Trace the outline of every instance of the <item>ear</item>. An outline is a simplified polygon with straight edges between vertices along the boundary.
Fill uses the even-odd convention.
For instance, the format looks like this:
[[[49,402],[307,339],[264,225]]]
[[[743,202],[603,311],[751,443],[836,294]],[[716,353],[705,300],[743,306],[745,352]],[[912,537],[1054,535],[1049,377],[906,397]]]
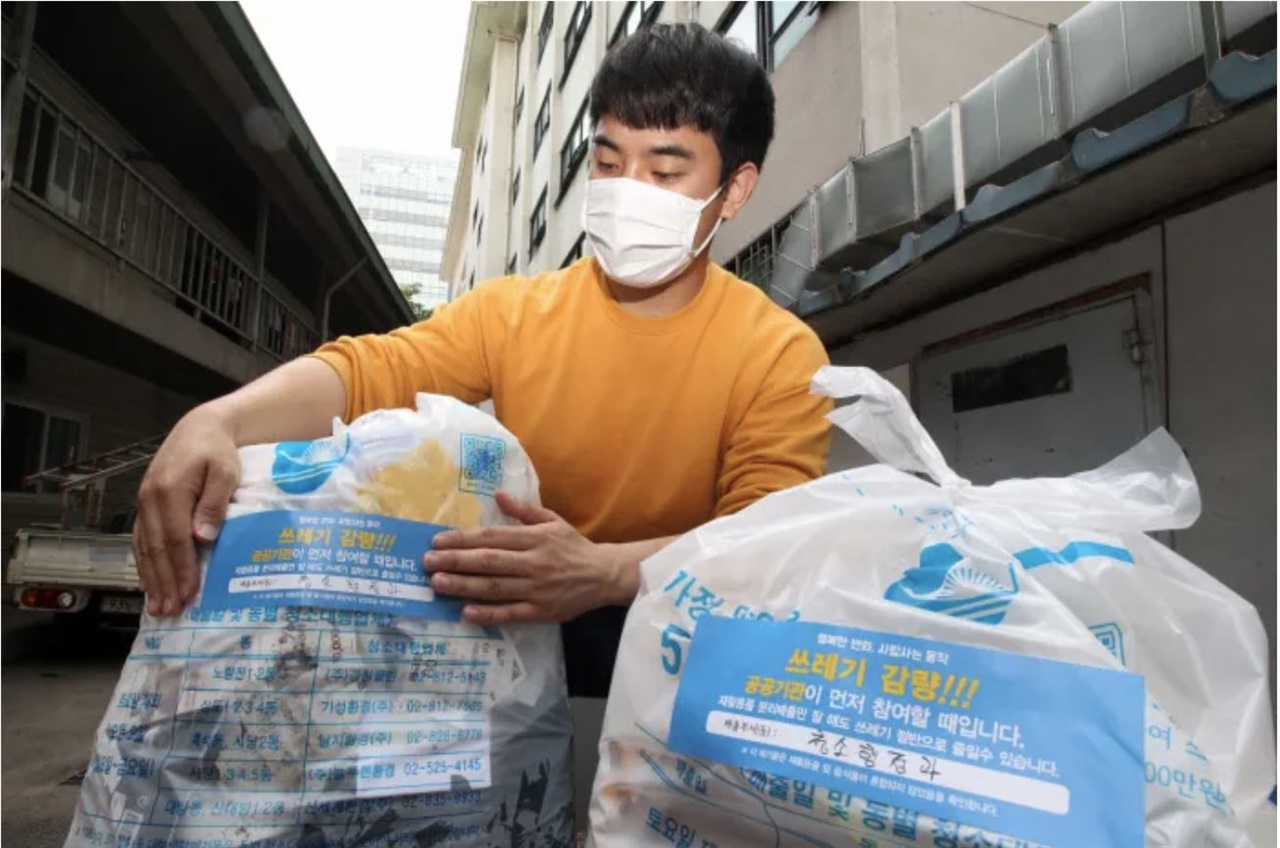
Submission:
[[[743,163],[730,177],[724,191],[724,200],[720,213],[720,218],[726,221],[731,220],[747,202],[752,195],[758,182],[760,173],[758,167],[753,163]]]

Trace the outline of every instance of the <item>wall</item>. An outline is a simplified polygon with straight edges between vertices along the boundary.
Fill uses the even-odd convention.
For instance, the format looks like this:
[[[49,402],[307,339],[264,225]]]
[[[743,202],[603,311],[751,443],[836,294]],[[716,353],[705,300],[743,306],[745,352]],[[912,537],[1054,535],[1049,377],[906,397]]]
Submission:
[[[1203,505],[1202,517],[1193,527],[1176,535],[1177,550],[1257,605],[1270,635],[1273,686],[1275,681],[1277,460],[1276,445],[1276,187],[1274,182],[1168,222],[1166,234],[1169,401],[1168,418],[1171,431],[1187,452],[1199,482]]]
[[[1129,237],[1040,270],[986,292],[864,337],[830,353],[833,364],[869,366],[883,371],[914,360],[925,346],[1143,273],[1151,279],[1157,366],[1168,406],[1159,406],[1153,426],[1163,422],[1188,453],[1202,492],[1203,512],[1195,527],[1173,535],[1175,549],[1257,606],[1270,638],[1271,676],[1275,682],[1276,598],[1276,231],[1275,182],[1271,182],[1174,218]],[[865,456],[852,448],[833,454],[832,470],[859,464]]]
[[[713,258],[723,263],[799,205],[807,193],[835,174],[850,158],[872,152],[907,135],[911,128],[927,121],[1042,36],[1048,23],[1061,21],[1085,4],[1068,2],[954,3],[934,2],[825,3],[819,21],[771,75],[777,100],[776,135],[756,194],[738,218],[723,227],[713,250]],[[704,25],[715,25],[727,4],[705,4],[698,14]]]
[[[775,140],[766,159],[757,192],[738,216],[722,227],[713,246],[712,258],[719,262],[731,257],[794,208],[807,192],[837,172],[859,148],[862,93],[858,84],[860,44],[859,3],[829,3],[822,8],[820,19],[772,74],[775,97]]]
[[[20,381],[5,380],[0,391],[4,401],[23,401],[88,418],[88,456],[161,434],[199,401],[195,398],[174,393],[126,373],[32,339],[6,326],[3,330],[3,344],[6,351],[15,346],[26,350],[27,363],[26,378]],[[58,496],[45,496],[4,494],[0,499],[5,547],[15,531],[32,522],[56,522],[61,514]],[[108,488],[109,509],[124,509],[132,502],[141,471],[114,482]]]
[[[1086,4],[1075,2],[927,3],[894,3],[897,28],[897,69],[901,97],[896,132],[887,138],[877,131],[880,122],[875,114],[868,112],[868,150],[873,151],[906,135],[911,127],[922,125],[947,107],[950,101],[968,92],[1046,33],[1048,24],[1061,22]]]

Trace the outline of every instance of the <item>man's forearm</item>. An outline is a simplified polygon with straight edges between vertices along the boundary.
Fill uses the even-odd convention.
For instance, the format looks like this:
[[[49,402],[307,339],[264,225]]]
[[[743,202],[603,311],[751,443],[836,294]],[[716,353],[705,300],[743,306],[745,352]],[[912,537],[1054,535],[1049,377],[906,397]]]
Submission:
[[[343,415],[346,409],[346,392],[342,380],[334,369],[319,359],[303,358],[286,364],[230,394],[199,407],[193,414],[216,417],[230,429],[237,446],[319,438],[329,434],[332,420]]]
[[[642,562],[662,550],[678,538],[678,535],[659,538],[630,543],[610,544],[600,546],[605,550],[615,574],[610,593],[605,605],[629,606],[640,589],[640,578],[639,567]]]

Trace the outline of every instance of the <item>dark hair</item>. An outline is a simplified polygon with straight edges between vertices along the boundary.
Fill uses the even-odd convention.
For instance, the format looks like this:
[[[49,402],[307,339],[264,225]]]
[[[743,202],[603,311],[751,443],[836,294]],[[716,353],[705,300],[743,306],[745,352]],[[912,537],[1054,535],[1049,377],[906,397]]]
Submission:
[[[766,71],[753,55],[698,24],[657,24],[640,29],[611,48],[593,80],[590,96],[590,115],[593,125],[608,115],[629,127],[673,129],[690,125],[713,136],[722,160],[722,183],[744,162],[762,166],[774,133],[775,98]]]

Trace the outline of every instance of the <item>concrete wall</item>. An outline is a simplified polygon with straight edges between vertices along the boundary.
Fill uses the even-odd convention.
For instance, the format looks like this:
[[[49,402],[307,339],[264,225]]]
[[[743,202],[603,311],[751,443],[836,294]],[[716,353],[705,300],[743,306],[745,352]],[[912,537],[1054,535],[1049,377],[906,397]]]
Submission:
[[[1270,634],[1273,685],[1275,679],[1277,462],[1276,400],[1276,189],[1275,182],[1171,221],[1166,226],[1168,415],[1169,429],[1187,452],[1198,479],[1203,503],[1202,518],[1191,528],[1175,535],[1177,550],[1257,605]]]
[[[1197,525],[1172,537],[1178,551],[1255,605],[1270,636],[1272,686],[1275,681],[1276,599],[1276,226],[1276,185],[1274,181],[1174,218],[1129,237],[1030,274],[982,294],[866,336],[830,353],[834,364],[869,366],[885,372],[911,362],[929,345],[1140,274],[1149,276],[1157,361],[1153,369],[1163,401],[1157,405],[1151,426],[1164,423],[1188,454],[1200,486],[1204,510]],[[832,470],[863,463],[866,455],[846,444],[833,451]]]
[[[21,402],[87,419],[87,455],[103,452],[162,433],[200,400],[196,398],[172,392],[129,374],[25,336],[17,329],[5,327],[2,334],[5,353],[16,347],[26,354],[26,376],[21,381],[5,380],[0,390],[3,401]],[[5,493],[0,498],[4,541],[6,548],[15,531],[32,522],[56,522],[61,514],[59,497]],[[109,506],[103,513],[126,508],[132,501],[141,472],[113,481],[108,490]]]
[[[833,3],[823,6],[820,19],[772,74],[776,100],[775,136],[755,194],[739,215],[722,227],[713,246],[713,259],[724,262],[791,211],[807,192],[831,176],[860,151],[860,124],[864,95],[859,85],[860,23],[860,3]]]
[[[1004,64],[1047,33],[1047,25],[1061,22],[1086,4],[1079,2],[927,3],[892,3],[896,18],[896,69],[899,80],[900,103],[896,114],[881,115],[868,110],[867,144],[870,152],[906,135],[910,128],[927,122],[948,106],[950,101],[968,92]],[[859,4],[867,8],[879,4]],[[885,134],[891,124],[893,133]]]
[[[872,152],[907,135],[911,128],[927,121],[1046,33],[1046,24],[1062,21],[1085,4],[1068,2],[1030,3],[877,2],[825,4],[818,22],[771,75],[777,99],[777,133],[756,195],[736,220],[722,228],[712,252],[714,260],[728,260],[798,205],[809,191],[836,173],[849,158]],[[713,26],[728,4],[704,4],[698,18],[705,24]]]

